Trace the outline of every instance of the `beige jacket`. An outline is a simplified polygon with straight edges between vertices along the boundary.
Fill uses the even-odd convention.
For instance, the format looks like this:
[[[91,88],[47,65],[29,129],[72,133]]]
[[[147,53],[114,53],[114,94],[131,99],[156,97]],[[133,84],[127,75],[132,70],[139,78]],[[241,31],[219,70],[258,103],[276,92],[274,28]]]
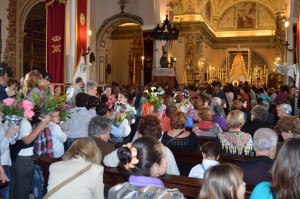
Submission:
[[[80,176],[67,184],[61,188],[50,197],[52,199],[75,199],[73,198],[80,199],[104,199],[104,195],[103,172],[103,168],[101,165],[93,164],[90,170]],[[61,182],[70,177],[90,164],[90,162],[86,162],[83,158],[79,157],[79,158],[63,161],[57,162],[51,165],[49,170],[50,174],[47,188],[48,192]]]

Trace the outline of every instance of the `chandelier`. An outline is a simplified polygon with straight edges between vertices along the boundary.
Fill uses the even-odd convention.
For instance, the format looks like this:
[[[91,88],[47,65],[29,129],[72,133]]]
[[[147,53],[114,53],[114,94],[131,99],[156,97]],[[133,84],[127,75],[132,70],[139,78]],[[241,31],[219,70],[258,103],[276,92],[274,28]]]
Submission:
[[[175,24],[172,28],[171,22],[168,19],[168,15],[166,15],[166,19],[163,22],[162,26],[161,27],[158,23],[157,26],[153,32],[153,36],[155,40],[164,40],[168,41],[177,40],[179,35],[179,31],[175,26]]]

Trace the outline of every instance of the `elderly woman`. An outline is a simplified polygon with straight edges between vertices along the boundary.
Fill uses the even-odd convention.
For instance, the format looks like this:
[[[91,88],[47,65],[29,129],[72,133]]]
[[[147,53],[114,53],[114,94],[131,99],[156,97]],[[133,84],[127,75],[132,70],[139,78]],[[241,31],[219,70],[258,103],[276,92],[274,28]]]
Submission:
[[[197,150],[199,147],[199,145],[196,134],[185,130],[186,119],[186,115],[184,113],[180,112],[176,112],[171,115],[171,124],[172,130],[167,132],[163,134],[162,140],[161,140],[164,145],[167,146],[172,149],[176,148],[177,149]]]
[[[295,137],[300,135],[300,120],[299,118],[295,116],[291,116],[287,115],[287,116],[280,118],[275,127],[275,129],[277,132],[277,133],[281,135],[284,140],[284,141],[290,138]]]
[[[216,137],[218,133],[222,132],[222,130],[218,123],[216,123],[212,122],[212,117],[213,113],[209,108],[205,108],[203,107],[198,110],[199,119],[199,123],[198,126],[194,127],[193,130],[197,136],[209,136]]]
[[[94,81],[87,81],[85,87],[85,93],[90,94],[88,95],[93,96],[97,97],[97,83]]]
[[[246,123],[245,124],[241,129],[243,132],[247,132],[248,133],[252,135],[250,136],[253,136],[256,130],[260,128],[269,127],[269,126],[266,122],[268,115],[268,111],[264,106],[260,105],[257,105],[253,107],[251,111],[251,121]]]
[[[212,116],[212,120],[214,123],[218,123],[220,127],[224,130],[228,130],[228,128],[229,128],[227,123],[226,122],[226,115],[222,106],[220,105],[216,105],[212,107],[214,108],[213,109],[214,115]]]
[[[112,119],[106,116],[94,116],[89,123],[88,128],[89,136],[95,139],[97,145],[101,152],[102,156],[103,157],[115,150],[115,146],[112,143],[108,142],[110,138],[110,134],[112,123]]]
[[[230,111],[227,117],[227,122],[229,126],[229,128],[228,132],[219,133],[218,137],[220,145],[221,145],[223,152],[233,154],[243,155],[241,154],[250,155],[248,154],[252,151],[253,145],[252,138],[250,134],[241,131],[241,128],[244,124],[244,117],[242,112],[237,110],[234,110]]]
[[[77,139],[64,155],[61,161],[51,164],[49,171],[50,171],[49,179],[48,184],[48,192],[45,198],[62,198],[93,199],[104,198],[103,171],[103,167],[99,164],[102,158],[101,153],[97,146],[93,138],[86,137]],[[75,180],[70,178],[75,177]]]
[[[290,115],[292,111],[292,109],[290,105],[288,104],[286,104],[282,103],[284,104],[279,104],[276,106],[277,114],[278,117],[281,118],[287,115]]]

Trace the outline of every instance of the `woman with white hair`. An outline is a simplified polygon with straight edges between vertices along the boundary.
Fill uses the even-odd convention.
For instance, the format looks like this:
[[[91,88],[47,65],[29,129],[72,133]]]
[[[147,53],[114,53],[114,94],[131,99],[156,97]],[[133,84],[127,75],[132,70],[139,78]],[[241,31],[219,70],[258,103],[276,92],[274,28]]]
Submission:
[[[278,117],[281,118],[287,115],[290,115],[292,111],[292,109],[290,105],[288,104],[282,103],[284,104],[279,104],[276,106],[277,114]]]

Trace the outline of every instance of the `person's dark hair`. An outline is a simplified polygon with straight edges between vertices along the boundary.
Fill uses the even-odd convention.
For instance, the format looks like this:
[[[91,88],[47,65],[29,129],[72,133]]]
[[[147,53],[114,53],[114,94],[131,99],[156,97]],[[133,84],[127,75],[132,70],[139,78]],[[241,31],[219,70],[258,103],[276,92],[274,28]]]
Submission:
[[[228,84],[227,86],[226,84],[223,88],[223,92],[228,93],[230,92]]]
[[[96,114],[100,116],[105,116],[107,114],[108,110],[107,105],[104,103],[99,103],[96,108]]]
[[[155,163],[160,164],[162,159],[164,155],[164,153],[162,145],[159,140],[152,137],[146,136],[142,136],[144,137],[139,138],[132,143],[132,146],[136,148],[137,152],[136,158],[140,161],[136,165],[135,163],[134,168],[128,169],[128,172],[134,175],[139,176],[150,176],[151,174],[151,169],[152,167]],[[127,147],[122,147],[117,150],[117,154],[121,164],[121,166],[125,166],[127,163],[131,162],[132,155],[130,149]]]
[[[98,106],[99,102],[99,99],[98,98],[94,96],[90,96],[87,101],[86,107],[89,111],[90,108],[94,108]]]
[[[47,71],[43,71],[41,74],[43,79],[50,81],[51,80],[51,76],[50,75]]]
[[[162,135],[162,131],[160,123],[160,121],[157,116],[151,115],[147,115],[143,117],[142,117],[139,122],[138,127],[138,132],[143,136],[148,136],[153,137],[156,139],[160,139]]]
[[[118,93],[122,95],[127,99],[129,99],[129,92],[126,90],[122,90]]]
[[[272,181],[271,179],[272,184],[270,188],[273,194],[273,198],[300,198],[300,191],[299,187],[300,183],[300,137],[294,137],[287,140],[280,149],[276,159],[275,160],[271,170]]]
[[[17,84],[15,85],[18,86],[18,81],[14,78],[10,78],[12,77],[8,78],[7,85],[9,87],[13,85],[13,84]]]
[[[82,81],[84,80],[80,77],[76,77],[75,82],[76,83],[84,82]]]
[[[262,87],[258,89],[258,93],[260,94],[264,94],[264,87],[263,89]]]
[[[171,117],[171,114],[177,111],[177,106],[175,104],[171,104],[166,107],[166,111],[165,112],[167,117]]]
[[[75,97],[75,105],[78,107],[85,107],[87,105],[90,95],[87,94],[83,92],[78,93]]]
[[[205,142],[202,147],[202,151],[206,156],[207,157],[211,157],[215,159],[217,159],[218,155],[220,154],[220,150],[219,149],[218,144],[217,142],[209,141],[207,142]]]
[[[103,86],[103,91],[107,90],[105,89],[107,88],[111,88],[111,85],[107,84]]]
[[[215,82],[213,82],[212,86],[213,84],[213,87],[221,88],[221,82],[217,81]]]
[[[135,109],[138,109],[140,105],[140,101],[143,96],[144,92],[143,91],[143,86],[138,86],[136,90],[135,97],[134,105]]]
[[[282,85],[280,88],[281,91],[284,92],[288,92],[289,90],[289,86],[287,85]]]

